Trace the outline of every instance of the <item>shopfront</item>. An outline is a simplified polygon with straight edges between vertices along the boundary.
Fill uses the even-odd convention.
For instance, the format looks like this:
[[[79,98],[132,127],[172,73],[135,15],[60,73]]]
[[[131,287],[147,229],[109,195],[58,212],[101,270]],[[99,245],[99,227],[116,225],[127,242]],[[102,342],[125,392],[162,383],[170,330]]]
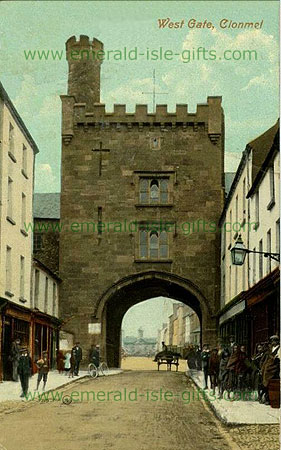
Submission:
[[[5,381],[12,380],[12,367],[11,354],[12,342],[18,338],[20,341],[20,347],[28,347],[33,365],[33,373],[36,373],[36,368],[35,361],[39,359],[43,351],[47,351],[49,355],[50,367],[55,369],[56,354],[56,350],[59,344],[59,340],[58,336],[59,332],[60,321],[53,317],[35,310],[30,310],[19,305],[15,305],[5,299],[0,299],[0,310],[1,314],[0,327],[0,381]]]
[[[280,290],[279,286],[280,276],[279,269],[277,269],[264,278],[251,289],[247,293],[246,297],[248,318],[249,322],[249,330],[251,346],[251,352],[255,353],[255,348],[258,343],[267,343],[271,335],[279,335],[280,331]]]

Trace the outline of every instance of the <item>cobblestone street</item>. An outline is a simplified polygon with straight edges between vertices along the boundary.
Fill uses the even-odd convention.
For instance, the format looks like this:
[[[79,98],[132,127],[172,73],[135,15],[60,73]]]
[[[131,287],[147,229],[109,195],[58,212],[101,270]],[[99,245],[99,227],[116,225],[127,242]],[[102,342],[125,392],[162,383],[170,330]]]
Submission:
[[[206,404],[199,400],[187,402],[187,392],[194,392],[193,384],[183,373],[147,371],[128,371],[119,375],[78,381],[62,390],[49,395],[49,401],[7,402],[1,404],[0,415],[0,444],[8,450],[16,450],[20,448],[26,450],[45,450],[49,449],[60,450],[67,448],[71,450],[94,448],[124,450],[134,448],[141,450],[164,450],[174,448],[180,450],[192,449],[196,450],[253,449],[278,449],[278,426],[225,427],[216,419]],[[62,403],[61,396],[72,395],[73,402],[68,405]],[[101,396],[93,401],[93,392]],[[57,395],[54,402],[52,395]],[[162,400],[159,396],[162,391]]]

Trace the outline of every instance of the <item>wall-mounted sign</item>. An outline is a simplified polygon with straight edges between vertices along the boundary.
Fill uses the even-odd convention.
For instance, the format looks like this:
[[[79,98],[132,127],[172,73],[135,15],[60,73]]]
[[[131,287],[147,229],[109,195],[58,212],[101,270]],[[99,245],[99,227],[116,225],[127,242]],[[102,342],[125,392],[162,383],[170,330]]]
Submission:
[[[89,323],[88,326],[88,333],[91,334],[101,334],[101,323]]]

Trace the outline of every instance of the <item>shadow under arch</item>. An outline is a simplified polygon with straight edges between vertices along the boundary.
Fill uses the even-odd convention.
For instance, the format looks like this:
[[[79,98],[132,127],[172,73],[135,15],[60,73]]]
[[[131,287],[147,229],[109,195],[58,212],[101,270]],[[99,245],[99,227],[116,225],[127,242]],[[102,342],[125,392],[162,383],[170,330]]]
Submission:
[[[101,355],[107,362],[110,367],[120,367],[120,349],[121,327],[123,318],[127,311],[133,306],[145,300],[156,297],[162,296],[177,300],[189,306],[195,311],[199,318],[201,327],[201,334],[204,333],[204,328],[209,321],[209,319],[213,317],[213,313],[207,300],[196,285],[190,281],[171,273],[151,270],[151,271],[142,272],[125,277],[114,284],[108,289],[104,293],[100,298],[94,313],[95,317],[100,320],[102,324],[101,339]]]

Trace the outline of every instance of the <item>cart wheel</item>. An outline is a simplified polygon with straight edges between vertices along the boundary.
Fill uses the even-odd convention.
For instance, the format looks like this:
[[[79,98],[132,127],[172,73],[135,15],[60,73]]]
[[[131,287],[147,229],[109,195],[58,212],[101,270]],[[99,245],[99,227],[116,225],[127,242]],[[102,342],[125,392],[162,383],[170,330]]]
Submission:
[[[99,368],[101,373],[101,374],[106,376],[107,374],[108,376],[109,370],[108,365],[104,362],[102,363],[101,364]]]
[[[67,405],[71,404],[72,400],[71,396],[67,395],[65,395],[64,397],[63,395],[62,402],[63,404]]]
[[[96,365],[92,363],[91,364],[90,363],[88,367],[88,371],[89,375],[93,378],[96,378],[98,374],[98,370],[96,366],[94,366]]]

